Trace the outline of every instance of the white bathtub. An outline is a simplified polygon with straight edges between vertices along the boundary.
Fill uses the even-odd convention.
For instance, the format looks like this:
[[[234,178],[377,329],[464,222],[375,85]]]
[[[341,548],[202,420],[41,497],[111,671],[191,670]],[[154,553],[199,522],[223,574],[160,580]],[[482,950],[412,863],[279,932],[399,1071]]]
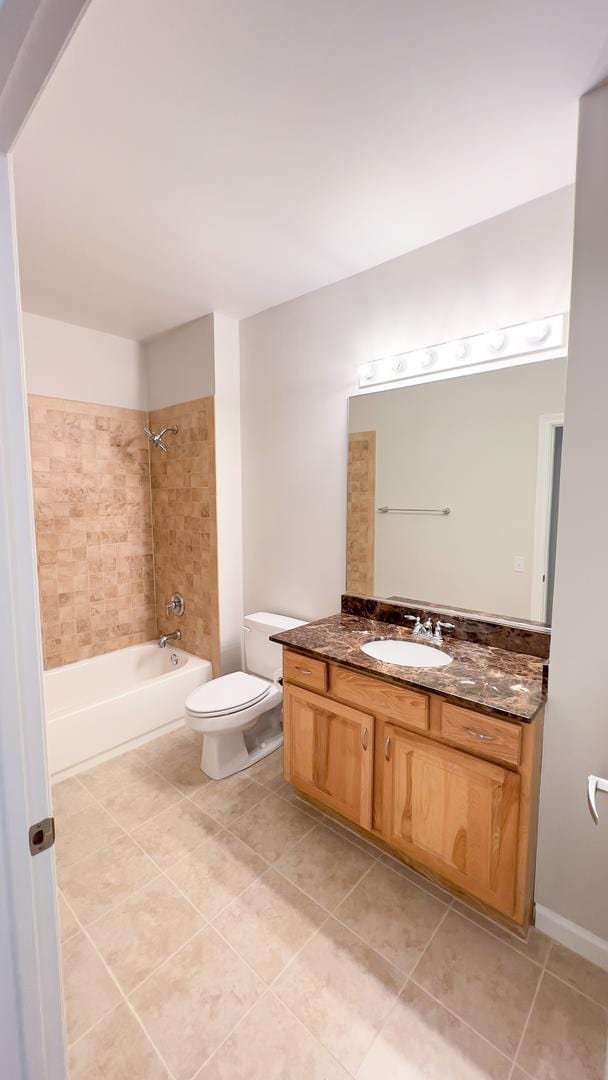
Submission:
[[[76,772],[118,752],[179,725],[183,720],[185,699],[194,688],[212,678],[212,670],[210,662],[168,645],[161,650],[156,642],[147,642],[47,671],[43,678],[46,709],[49,769],[53,779]]]

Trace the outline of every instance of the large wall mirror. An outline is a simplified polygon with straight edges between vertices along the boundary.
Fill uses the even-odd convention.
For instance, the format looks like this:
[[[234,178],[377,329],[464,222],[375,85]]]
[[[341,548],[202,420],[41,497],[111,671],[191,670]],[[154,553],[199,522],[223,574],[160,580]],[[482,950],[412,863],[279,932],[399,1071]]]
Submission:
[[[381,598],[406,599],[551,624],[566,372],[565,357],[356,396],[349,401],[347,591]]]

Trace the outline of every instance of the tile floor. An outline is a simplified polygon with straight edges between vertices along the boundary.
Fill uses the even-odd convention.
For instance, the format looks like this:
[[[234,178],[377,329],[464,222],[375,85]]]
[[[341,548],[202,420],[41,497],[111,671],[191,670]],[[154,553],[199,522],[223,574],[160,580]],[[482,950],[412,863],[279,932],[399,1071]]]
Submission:
[[[199,772],[200,748],[196,734],[182,729],[55,786],[54,801],[70,1080],[413,1080],[605,1080],[608,1022],[608,975],[534,930],[525,944],[300,800],[282,779],[279,753],[243,774],[215,784]]]

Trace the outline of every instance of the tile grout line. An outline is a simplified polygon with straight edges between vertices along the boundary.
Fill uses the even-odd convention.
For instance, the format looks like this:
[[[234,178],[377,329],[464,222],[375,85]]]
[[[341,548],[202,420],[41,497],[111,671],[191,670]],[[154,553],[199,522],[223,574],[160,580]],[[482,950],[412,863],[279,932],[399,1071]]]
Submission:
[[[517,1060],[523,1044],[528,1027],[540,990],[541,985],[546,971],[549,958],[552,948],[552,944],[547,952],[544,963],[539,973],[537,983],[518,1043],[513,1056],[513,1063],[509,1075],[508,1080],[512,1080],[517,1063]]]
[[[135,1019],[145,1038],[165,1068],[170,1080],[177,1080],[148,1033],[135,1010],[106,962],[88,932],[86,927],[80,921],[70,904],[66,901],[73,916],[78,923],[83,934],[110,977],[118,991],[121,1001],[111,1009],[101,1015],[93,1025],[76,1040],[71,1043],[68,1042],[66,1029],[66,1045],[68,1050],[87,1034],[94,1030],[96,1026],[122,1004],[125,1004]],[[62,977],[62,989],[63,987],[63,975]]]
[[[503,939],[491,929],[479,923],[467,913],[458,909],[454,908],[455,913],[474,925],[479,929],[483,931],[500,943],[505,945],[520,956],[528,960],[536,966],[542,969],[547,961],[537,960],[523,952],[510,942]],[[464,903],[460,898],[455,898],[454,902]],[[547,958],[550,951],[550,947],[547,951]],[[549,938],[550,946],[553,940]],[[528,943],[522,940],[522,945]],[[505,929],[505,934],[510,932]],[[481,916],[487,919],[491,922],[486,916]]]

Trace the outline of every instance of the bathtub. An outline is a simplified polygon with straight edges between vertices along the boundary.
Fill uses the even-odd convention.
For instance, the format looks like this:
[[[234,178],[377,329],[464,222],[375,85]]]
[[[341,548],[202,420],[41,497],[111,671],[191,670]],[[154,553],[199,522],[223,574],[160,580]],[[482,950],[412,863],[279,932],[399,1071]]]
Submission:
[[[47,744],[49,768],[53,780],[72,774],[116,753],[177,727],[183,720],[185,699],[195,687],[213,678],[210,662],[168,645],[161,650],[156,642],[147,642],[46,671],[43,678],[47,728]]]

